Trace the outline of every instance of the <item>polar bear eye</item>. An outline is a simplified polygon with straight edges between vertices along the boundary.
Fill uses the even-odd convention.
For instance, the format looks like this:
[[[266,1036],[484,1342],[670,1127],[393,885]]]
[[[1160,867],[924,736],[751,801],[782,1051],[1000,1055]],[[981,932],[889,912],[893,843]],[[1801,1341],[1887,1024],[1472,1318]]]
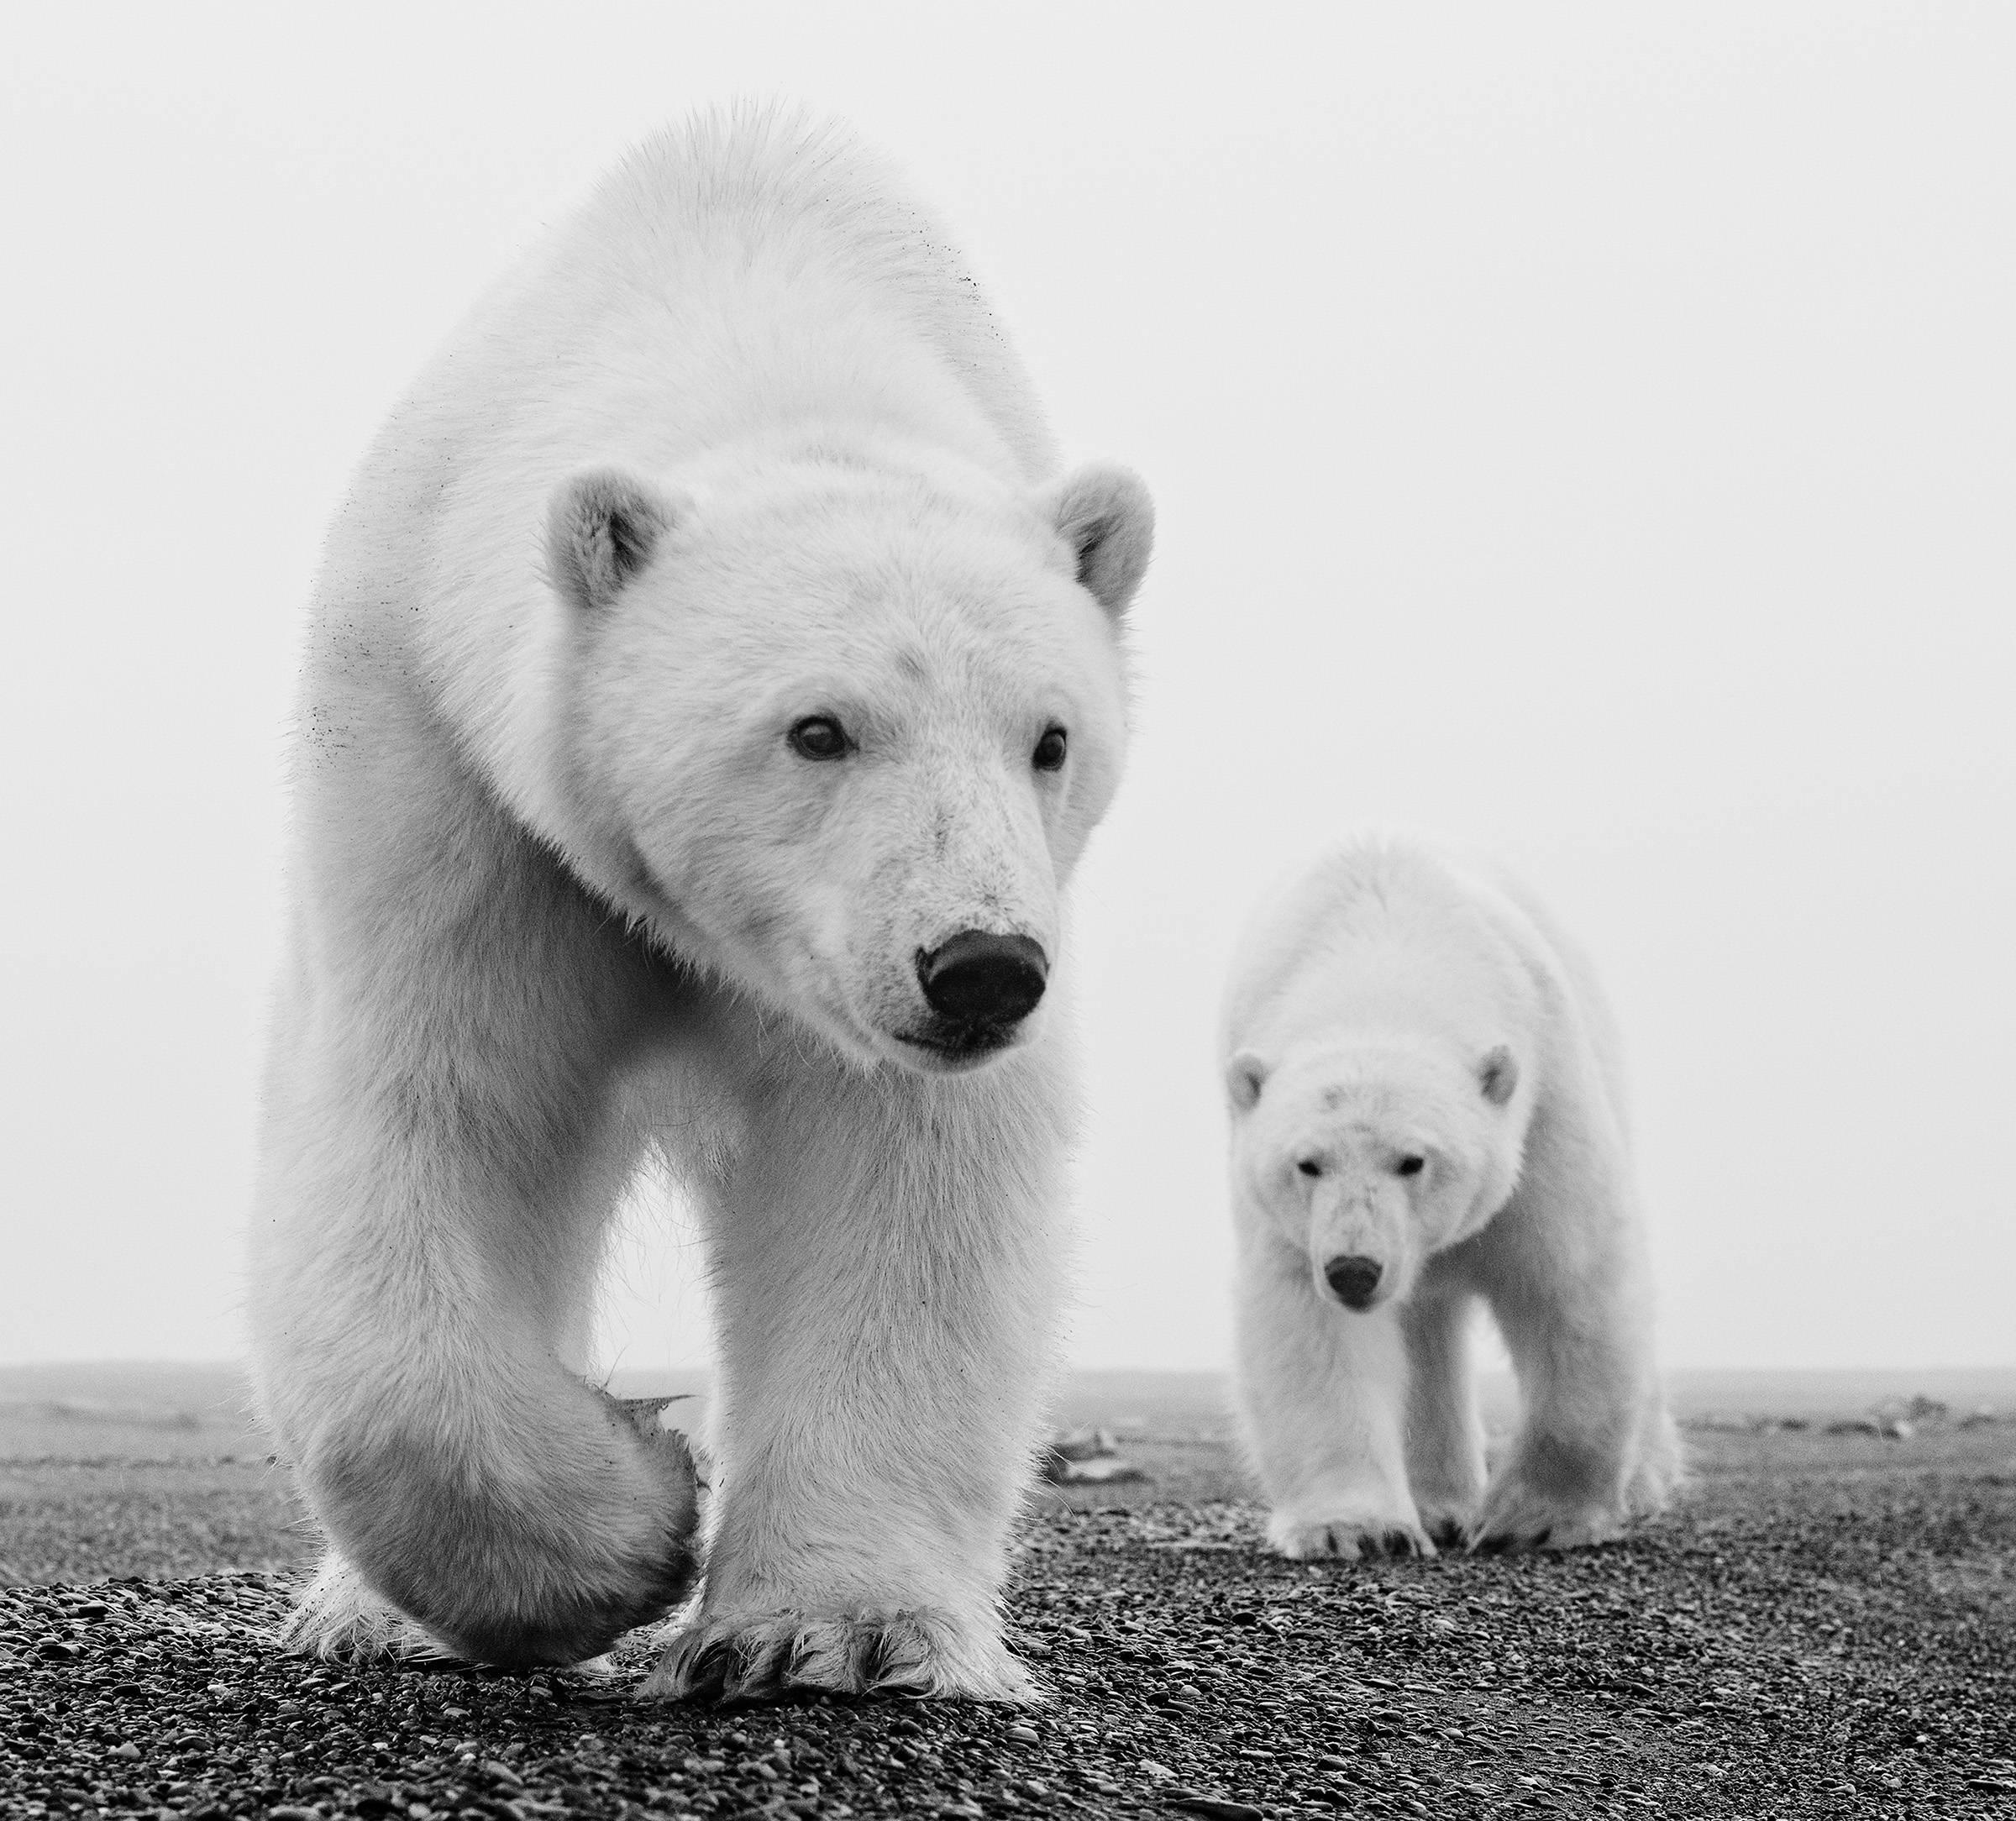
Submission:
[[[1399,1158],[1394,1166],[1394,1173],[1403,1177],[1410,1177],[1420,1173],[1425,1167],[1425,1159],[1418,1155],[1407,1155]]]
[[[792,726],[787,737],[789,745],[801,757],[816,762],[843,758],[853,747],[842,724],[831,716],[816,716],[804,718]]]
[[[1066,758],[1067,737],[1065,729],[1052,726],[1040,738],[1034,750],[1032,761],[1037,769],[1047,771],[1055,771],[1062,769]]]
[[[1314,1178],[1320,1177],[1322,1172],[1322,1167],[1320,1162],[1315,1159],[1303,1159],[1299,1162],[1297,1168],[1303,1175]]]

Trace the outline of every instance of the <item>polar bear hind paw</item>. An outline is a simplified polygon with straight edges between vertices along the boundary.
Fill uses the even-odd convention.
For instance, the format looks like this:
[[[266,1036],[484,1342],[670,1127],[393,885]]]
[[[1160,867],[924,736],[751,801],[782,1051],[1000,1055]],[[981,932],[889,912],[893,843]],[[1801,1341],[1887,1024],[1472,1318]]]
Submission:
[[[1270,1526],[1270,1537],[1279,1553],[1293,1560],[1354,1560],[1386,1556],[1434,1556],[1437,1552],[1436,1543],[1420,1524],[1398,1519],[1340,1517],[1310,1520],[1278,1519]]]
[[[370,1591],[356,1569],[339,1555],[329,1554],[281,1626],[279,1642],[288,1653],[319,1659],[361,1664],[376,1662],[454,1662],[461,1659],[419,1625]]]
[[[895,1610],[831,1614],[793,1611],[734,1615],[696,1622],[673,1635],[656,1668],[638,1692],[643,1698],[734,1702],[783,1698],[797,1691],[1026,1703],[1037,1697],[1027,1673],[996,1638],[975,1641],[946,1619],[928,1613]]]
[[[1632,1517],[1651,1517],[1662,1513],[1687,1488],[1690,1475],[1686,1453],[1677,1428],[1669,1414],[1661,1412],[1642,1447],[1627,1484],[1625,1504]]]
[[[1467,1548],[1473,1513],[1467,1509],[1452,1509],[1445,1510],[1424,1509],[1421,1514],[1421,1528],[1438,1550]]]
[[[1515,1480],[1496,1488],[1471,1531],[1468,1545],[1473,1553],[1512,1553],[1543,1549],[1551,1551],[1599,1545],[1620,1540],[1625,1532],[1625,1515],[1621,1510],[1604,1503],[1552,1496]]]

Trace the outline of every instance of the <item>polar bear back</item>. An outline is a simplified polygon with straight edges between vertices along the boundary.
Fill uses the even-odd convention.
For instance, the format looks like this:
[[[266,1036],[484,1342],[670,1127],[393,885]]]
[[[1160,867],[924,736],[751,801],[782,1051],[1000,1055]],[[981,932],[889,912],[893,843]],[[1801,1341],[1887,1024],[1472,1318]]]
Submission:
[[[1223,1053],[1254,1050],[1271,1063],[1289,1052],[1352,1038],[1446,1043],[1473,1057],[1507,1041],[1557,1089],[1571,1082],[1605,1104],[1622,1131],[1624,1099],[1620,1046],[1608,1005],[1588,958],[1525,886],[1495,862],[1408,840],[1360,837],[1336,846],[1263,900],[1242,934],[1226,1000]]]
[[[1054,472],[1058,457],[1032,386],[983,294],[942,230],[889,167],[840,125],[782,111],[743,108],[701,117],[641,145],[482,303],[430,378],[437,407],[465,396],[494,412],[501,376],[542,435],[585,425],[606,458],[660,467],[767,422],[874,419],[1027,483]],[[471,352],[504,371],[472,372]],[[611,438],[635,441],[633,455]]]

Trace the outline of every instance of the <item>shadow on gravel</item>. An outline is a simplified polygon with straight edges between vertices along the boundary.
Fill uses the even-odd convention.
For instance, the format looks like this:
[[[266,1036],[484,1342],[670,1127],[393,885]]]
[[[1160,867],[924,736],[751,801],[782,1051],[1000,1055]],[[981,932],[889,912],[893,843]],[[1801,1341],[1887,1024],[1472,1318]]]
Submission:
[[[414,1817],[1110,1814],[1750,1817],[2016,1815],[2016,1426],[2005,1421],[1914,1441],[1776,1430],[1694,1434],[1698,1480],[1688,1504],[1625,1545],[1572,1556],[1307,1566],[1269,1556],[1221,1442],[1193,1436],[1131,1444],[1160,1482],[1115,1493],[1047,1492],[1027,1525],[1010,1608],[1012,1638],[1054,1693],[1034,1711],[811,1699],[780,1707],[689,1710],[631,1701],[649,1647],[634,1639],[607,1678],[318,1666],[279,1656],[269,1640],[286,1597],[286,1577],[242,1570],[194,1579],[0,1589],[0,1813]],[[114,1552],[134,1509],[155,1500],[171,1566],[207,1535],[228,1561],[285,1560],[302,1544],[291,1504],[162,1476],[120,1486],[46,1485],[65,1516]],[[0,1555],[39,1534],[15,1462],[0,1509]]]

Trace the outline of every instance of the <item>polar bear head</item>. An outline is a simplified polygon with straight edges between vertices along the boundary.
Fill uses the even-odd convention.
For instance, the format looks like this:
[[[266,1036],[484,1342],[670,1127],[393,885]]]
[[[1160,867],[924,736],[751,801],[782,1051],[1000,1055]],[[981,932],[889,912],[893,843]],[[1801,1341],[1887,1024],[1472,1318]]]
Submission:
[[[1246,1204],[1261,1214],[1277,1237],[1305,1253],[1316,1294],[1357,1311],[1406,1299],[1428,1257],[1473,1235],[1509,1200],[1519,1169],[1531,1099],[1513,1047],[1499,1042],[1461,1055],[1438,1043],[1365,1042],[1292,1052],[1273,1066],[1250,1049],[1233,1056],[1226,1073],[1233,1115],[1233,1172]]]
[[[1035,1036],[1062,935],[1060,891],[1119,780],[1126,726],[1120,623],[1148,561],[1153,511],[1141,482],[1124,470],[1095,466],[1030,496],[1011,495],[990,478],[821,449],[659,482],[606,470],[575,477],[553,501],[547,566],[571,627],[564,741],[589,874],[675,950],[818,1031],[857,1061],[939,1074],[971,1068]]]

